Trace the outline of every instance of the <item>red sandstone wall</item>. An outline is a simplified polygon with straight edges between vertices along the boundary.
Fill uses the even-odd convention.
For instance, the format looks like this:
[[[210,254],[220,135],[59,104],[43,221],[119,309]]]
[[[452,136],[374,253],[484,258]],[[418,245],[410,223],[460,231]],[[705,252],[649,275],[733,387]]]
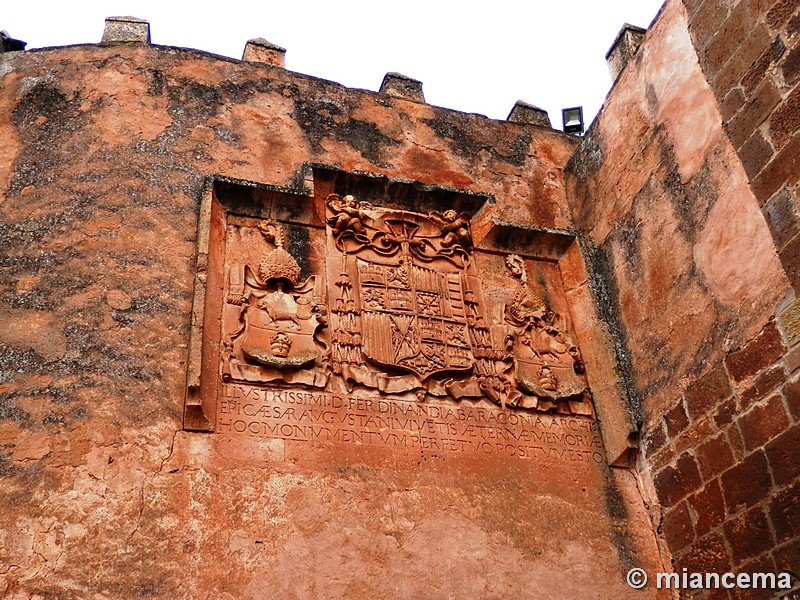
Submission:
[[[656,524],[676,567],[702,572],[796,571],[800,560],[800,483],[798,465],[800,361],[796,292],[796,207],[793,187],[800,173],[792,144],[793,46],[796,41],[795,3],[721,2],[685,2],[669,1],[647,34],[643,46],[617,82],[595,124],[569,163],[568,193],[576,223],[596,249],[595,270],[609,275],[609,296],[619,314],[617,338],[632,375],[631,418],[642,420],[642,469],[645,482],[652,477]],[[772,593],[746,592],[742,597],[772,597]]]
[[[734,2],[727,0],[694,0],[684,2],[689,16],[689,30],[703,70],[719,103],[724,126],[752,184],[752,189],[769,225],[779,256],[795,289],[800,281],[800,230],[798,184],[800,173],[797,162],[800,151],[800,119],[800,9],[794,0],[763,0],[756,2]]]
[[[538,465],[531,471],[507,465],[492,471],[372,468],[350,462],[316,467],[288,461],[277,443],[257,438],[230,439],[181,430],[191,316],[199,203],[207,176],[221,175],[303,191],[310,162],[490,194],[497,200],[477,227],[486,229],[489,217],[553,228],[571,226],[561,168],[575,147],[572,138],[531,126],[494,121],[360,91],[274,69],[188,51],[137,46],[87,47],[7,54],[0,63],[0,312],[0,431],[1,455],[0,589],[7,598],[171,598],[542,597],[628,596],[622,575],[633,565],[657,570],[661,564],[634,477],[602,467],[586,472],[562,465]]]

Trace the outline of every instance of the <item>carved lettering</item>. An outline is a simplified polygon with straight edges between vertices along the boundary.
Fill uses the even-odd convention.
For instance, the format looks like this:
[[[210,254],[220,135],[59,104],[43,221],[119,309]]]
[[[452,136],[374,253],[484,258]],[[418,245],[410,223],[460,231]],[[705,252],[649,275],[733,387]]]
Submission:
[[[234,218],[226,231],[224,287],[220,295],[221,327],[211,347],[219,348],[216,363],[205,369],[216,377],[216,432],[249,435],[299,442],[358,445],[427,451],[447,456],[474,454],[501,458],[600,464],[604,459],[580,352],[573,336],[563,291],[552,285],[560,278],[540,273],[550,267],[513,255],[491,255],[474,242],[469,215],[451,210],[422,213],[382,208],[350,195],[329,194],[325,200],[324,228],[284,224],[250,217]]]
[[[599,464],[605,461],[596,421],[578,416],[563,417],[527,412],[514,412],[486,406],[452,406],[438,403],[395,400],[379,396],[365,398],[321,392],[256,388],[238,385],[225,385],[218,407],[217,430],[221,433],[245,434],[298,442],[314,442],[334,444],[351,444],[437,452],[447,455],[477,454],[519,459]]]

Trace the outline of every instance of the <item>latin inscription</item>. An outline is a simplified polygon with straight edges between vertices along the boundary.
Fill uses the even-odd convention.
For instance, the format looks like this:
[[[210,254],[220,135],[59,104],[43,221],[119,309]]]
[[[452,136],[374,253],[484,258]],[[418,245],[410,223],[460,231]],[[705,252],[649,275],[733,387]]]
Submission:
[[[366,398],[303,390],[265,389],[230,384],[223,386],[218,408],[216,432],[227,434],[241,434],[305,442],[336,443],[426,451],[443,455],[479,454],[530,460],[551,460],[600,464],[605,460],[596,422],[590,418],[540,414],[474,405],[396,400],[385,396]]]

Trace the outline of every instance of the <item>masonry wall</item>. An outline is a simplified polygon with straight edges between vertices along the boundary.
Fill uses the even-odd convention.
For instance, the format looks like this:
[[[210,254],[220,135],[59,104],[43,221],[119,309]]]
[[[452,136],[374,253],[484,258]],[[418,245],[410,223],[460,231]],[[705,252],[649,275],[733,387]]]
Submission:
[[[563,229],[571,227],[562,168],[575,146],[574,138],[530,124],[501,122],[341,86],[267,66],[171,48],[108,44],[5,54],[0,61],[0,363],[0,477],[0,594],[8,598],[176,598],[539,597],[543,588],[564,599],[593,594],[641,597],[626,586],[623,574],[633,566],[664,568],[633,473],[601,465],[581,470],[567,464],[497,462],[455,469],[422,452],[414,469],[370,465],[355,452],[346,460],[315,465],[284,451],[281,440],[186,431],[183,425],[195,277],[206,275],[198,246],[200,202],[212,195],[211,177],[290,198],[314,196],[313,165],[474,193],[489,199],[473,230],[485,235],[494,220]],[[573,248],[570,287],[592,319],[580,257]],[[586,364],[597,390],[605,389],[594,352]]]
[[[790,254],[797,226],[793,186],[798,178],[797,152],[792,149],[792,46],[795,38],[790,3],[741,2],[735,6],[709,0],[705,3],[668,1],[649,31],[640,50],[619,78],[594,126],[569,162],[568,193],[576,225],[588,234],[596,272],[608,275],[608,295],[618,312],[617,340],[631,377],[629,414],[642,425],[640,466],[645,490],[650,489],[654,523],[676,570],[695,572],[792,572],[797,576],[800,473],[798,468],[800,353],[795,295],[797,259]],[[739,591],[737,597],[772,597],[772,592]],[[724,589],[708,597],[729,597]]]
[[[798,4],[792,0],[747,2],[713,1],[686,1],[690,34],[698,53],[701,67],[717,99],[725,129],[744,167],[752,186],[752,190],[767,221],[783,265],[795,290],[800,282],[800,222],[798,218],[798,158],[800,147],[797,134],[800,129],[800,15]]]

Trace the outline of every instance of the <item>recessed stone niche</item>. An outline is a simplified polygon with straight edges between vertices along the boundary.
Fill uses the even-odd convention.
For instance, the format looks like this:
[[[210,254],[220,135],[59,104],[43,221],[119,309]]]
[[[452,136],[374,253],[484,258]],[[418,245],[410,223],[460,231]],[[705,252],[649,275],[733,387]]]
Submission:
[[[570,233],[486,220],[492,197],[381,177],[315,168],[304,191],[215,179],[202,207],[193,332],[184,427],[221,436],[266,438],[290,460],[314,465],[342,463],[399,468],[460,464],[471,469],[503,463],[517,468],[548,464],[588,470],[606,464],[583,359],[561,273],[561,259],[576,242]]]

